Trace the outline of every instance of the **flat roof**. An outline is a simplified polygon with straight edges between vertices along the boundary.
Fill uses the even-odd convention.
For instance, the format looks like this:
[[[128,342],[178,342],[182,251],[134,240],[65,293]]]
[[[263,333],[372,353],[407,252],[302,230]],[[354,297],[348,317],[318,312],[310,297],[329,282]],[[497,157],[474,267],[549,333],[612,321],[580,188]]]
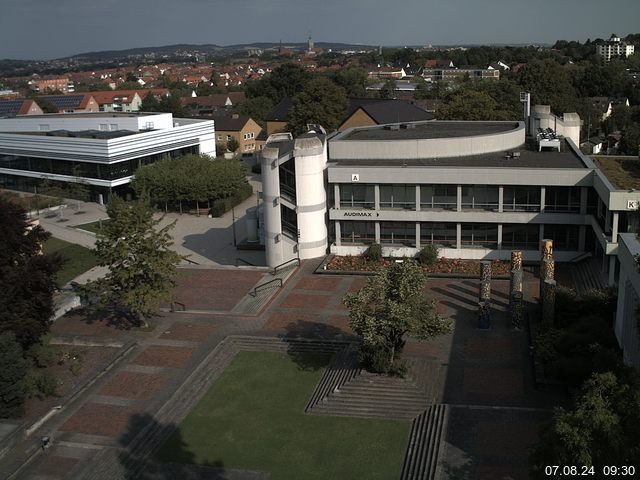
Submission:
[[[616,189],[640,189],[640,161],[637,157],[595,156],[591,157],[598,168],[607,178]]]
[[[408,124],[414,128],[406,128],[406,124],[400,124],[399,129],[391,129],[389,125],[359,129],[357,128],[345,134],[333,140],[359,141],[390,140],[412,140],[446,138],[467,137],[496,134],[516,130],[519,126],[519,122],[488,122],[466,121],[428,121]]]
[[[56,113],[13,117],[9,118],[18,120],[23,119],[25,120],[43,118],[49,119],[62,118],[60,119],[69,118],[85,118],[126,117],[130,118],[139,117],[161,115],[166,114],[162,112],[95,112],[91,113],[77,112],[72,113]]]
[[[329,151],[329,163],[339,166],[403,167],[401,166],[448,167],[493,168],[510,168],[514,169],[523,168],[560,169],[577,169],[588,168],[578,155],[574,152],[563,142],[564,152],[528,150],[524,147],[520,150],[515,150],[521,155],[517,157],[511,157],[509,152],[500,152],[484,154],[453,157],[414,159],[333,159]]]

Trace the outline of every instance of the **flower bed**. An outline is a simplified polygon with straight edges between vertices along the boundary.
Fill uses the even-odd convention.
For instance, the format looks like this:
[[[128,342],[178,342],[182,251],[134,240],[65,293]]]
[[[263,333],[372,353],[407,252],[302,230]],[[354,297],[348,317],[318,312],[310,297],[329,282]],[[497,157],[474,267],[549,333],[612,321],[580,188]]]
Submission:
[[[382,267],[388,266],[395,259],[384,259],[381,261],[372,261],[363,256],[334,256],[326,265],[326,271],[357,272],[373,272]],[[480,277],[480,261],[476,260],[468,260],[452,259],[443,257],[439,258],[436,266],[423,266],[423,270],[427,273],[436,275],[440,274],[447,275],[474,276]],[[497,276],[505,276],[509,275],[510,267],[510,263],[502,261],[496,260],[492,262],[492,275]]]

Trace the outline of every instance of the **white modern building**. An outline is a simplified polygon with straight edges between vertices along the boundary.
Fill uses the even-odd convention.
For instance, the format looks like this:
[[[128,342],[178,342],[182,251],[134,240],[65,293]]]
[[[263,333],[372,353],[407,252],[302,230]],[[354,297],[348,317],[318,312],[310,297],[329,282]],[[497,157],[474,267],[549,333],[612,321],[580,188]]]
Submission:
[[[621,39],[615,34],[610,37],[610,39],[601,44],[597,45],[597,53],[607,64],[613,58],[625,58],[634,54],[634,45],[621,41]]]
[[[360,255],[373,243],[381,243],[385,256],[414,256],[424,245],[437,244],[443,257],[473,259],[508,259],[513,249],[523,250],[526,260],[539,260],[539,241],[544,238],[553,239],[556,261],[571,261],[590,255],[600,259],[612,285],[617,275],[618,234],[635,228],[633,212],[640,201],[640,190],[618,189],[576,145],[580,121],[575,113],[556,118],[545,108],[533,107],[530,122],[486,122],[430,121],[352,128],[328,137],[321,133],[309,133],[295,140],[286,134],[270,137],[262,156],[264,190],[263,225],[268,265],[273,266],[298,256],[302,259],[322,256],[328,252],[343,255]],[[563,136],[544,125],[562,126]]]
[[[11,118],[0,118],[0,187],[33,192],[44,178],[57,182],[76,182],[80,179],[90,186],[93,200],[107,201],[112,193],[126,193],[136,168],[167,158],[172,158],[191,153],[215,156],[215,141],[214,122],[209,120],[173,118],[170,113],[92,113],[88,114],[56,114]]]
[[[636,259],[640,254],[640,245],[636,233],[624,233],[620,235],[618,255],[620,263],[620,271],[618,285],[618,300],[616,314],[616,320],[614,330],[619,344],[623,351],[623,358],[626,364],[640,367],[640,323],[638,319],[640,315],[639,311],[640,303],[640,274]]]

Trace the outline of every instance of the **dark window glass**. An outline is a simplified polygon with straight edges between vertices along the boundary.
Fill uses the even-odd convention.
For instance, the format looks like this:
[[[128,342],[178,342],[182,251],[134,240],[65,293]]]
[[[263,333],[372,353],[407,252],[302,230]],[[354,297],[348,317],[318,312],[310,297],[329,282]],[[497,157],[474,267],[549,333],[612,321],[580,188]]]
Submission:
[[[509,249],[536,250],[539,248],[539,225],[533,224],[503,224],[502,241],[502,248]]]
[[[416,194],[415,185],[399,184],[395,184],[391,185],[380,185],[380,209],[415,209],[415,198]]]
[[[498,186],[472,185],[462,187],[462,209],[485,210],[489,210],[491,211],[498,210],[499,196]]]
[[[525,186],[504,186],[503,191],[503,211],[540,211],[540,187],[535,186],[531,187]]]
[[[422,245],[433,244],[440,245],[445,247],[456,248],[456,243],[457,227],[455,223],[430,223],[421,223],[420,230],[420,240]]]
[[[578,251],[578,244],[579,226],[575,225],[545,225],[544,230],[544,237],[554,240],[554,250],[561,250]]]
[[[364,208],[373,209],[375,206],[374,191],[374,186],[372,185],[340,184],[340,204],[341,208]]]
[[[462,228],[461,243],[462,247],[479,247],[491,249],[497,248],[498,231],[497,224],[462,224]]]
[[[343,221],[340,223],[341,229],[341,242],[344,244],[370,244],[375,242],[375,222],[369,222],[347,221]]]
[[[381,243],[415,246],[415,238],[416,231],[414,223],[402,222],[380,222],[380,239]]]
[[[421,209],[436,209],[457,210],[457,185],[421,185],[420,190],[421,200]]]

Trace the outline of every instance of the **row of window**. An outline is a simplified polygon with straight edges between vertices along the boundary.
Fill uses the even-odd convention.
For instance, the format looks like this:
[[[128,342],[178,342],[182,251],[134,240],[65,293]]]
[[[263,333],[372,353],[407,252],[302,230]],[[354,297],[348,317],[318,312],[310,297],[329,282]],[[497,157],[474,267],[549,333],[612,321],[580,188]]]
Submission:
[[[110,164],[104,164],[35,157],[0,154],[0,168],[4,168],[44,173],[106,180],[115,180],[133,175],[136,169],[141,166],[150,164],[161,160],[174,158],[188,154],[198,154],[198,146],[192,146],[161,153]]]
[[[540,237],[540,226],[535,224],[503,224],[502,229],[502,242],[501,247],[505,249],[513,249],[534,250],[538,249]],[[461,247],[468,247],[498,249],[498,224],[464,223],[461,226]],[[457,248],[457,223],[445,223],[425,222],[420,224],[420,245],[435,244],[450,248]],[[416,246],[416,224],[412,222],[379,222],[380,230],[380,243],[385,244]],[[375,242],[375,222],[340,221],[340,236],[342,244],[369,244]],[[554,247],[559,250],[577,250],[579,226],[575,225],[544,225],[544,236],[554,240]]]
[[[540,211],[541,201],[541,191],[540,187],[516,186],[503,186],[503,211]],[[420,209],[434,209],[457,210],[457,185],[420,185],[419,192]],[[498,211],[499,206],[499,187],[488,185],[462,186],[461,205],[463,209]],[[414,210],[416,206],[416,186],[412,184],[400,184],[386,185],[379,185],[381,209],[407,209]],[[545,210],[551,212],[572,212],[576,213],[580,211],[580,187],[545,187]],[[374,185],[340,184],[340,208],[375,208]]]

